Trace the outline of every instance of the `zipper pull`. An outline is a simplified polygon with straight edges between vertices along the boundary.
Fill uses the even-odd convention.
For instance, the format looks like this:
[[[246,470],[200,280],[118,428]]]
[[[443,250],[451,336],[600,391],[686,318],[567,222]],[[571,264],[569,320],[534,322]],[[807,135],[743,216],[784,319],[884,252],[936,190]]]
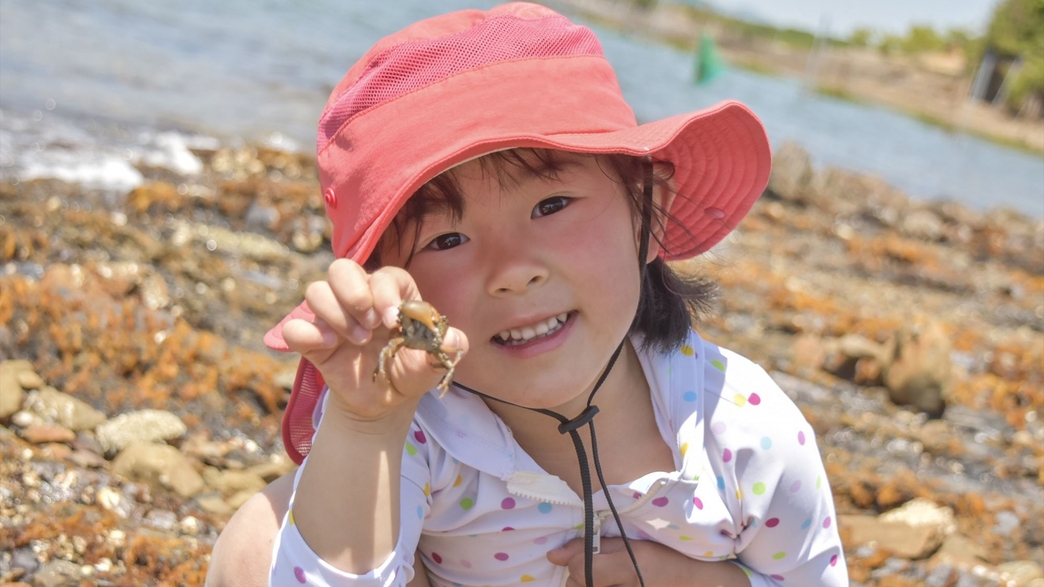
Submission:
[[[593,545],[592,554],[600,554],[600,542],[601,534],[600,536],[602,519],[600,516],[596,515],[594,519],[593,536]]]

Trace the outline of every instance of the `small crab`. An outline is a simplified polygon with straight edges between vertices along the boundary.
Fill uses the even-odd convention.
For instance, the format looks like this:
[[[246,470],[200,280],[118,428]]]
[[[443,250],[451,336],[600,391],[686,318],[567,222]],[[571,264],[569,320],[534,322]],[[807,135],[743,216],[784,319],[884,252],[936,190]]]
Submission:
[[[444,395],[448,391],[455,368],[463,353],[461,349],[451,349],[443,346],[443,339],[449,327],[448,320],[443,316],[429,303],[416,300],[405,300],[400,304],[398,323],[394,330],[395,334],[381,352],[376,370],[373,375],[375,381],[379,375],[387,377],[384,370],[388,361],[404,346],[408,348],[425,351],[437,360],[437,366],[444,367],[447,371],[437,387]],[[450,353],[456,355],[451,358]]]

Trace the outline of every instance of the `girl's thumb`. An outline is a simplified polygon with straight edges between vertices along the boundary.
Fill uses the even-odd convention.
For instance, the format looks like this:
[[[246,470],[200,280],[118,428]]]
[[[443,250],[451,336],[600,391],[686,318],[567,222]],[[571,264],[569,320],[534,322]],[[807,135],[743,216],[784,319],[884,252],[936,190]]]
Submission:
[[[466,335],[461,331],[450,326],[443,340],[443,347],[452,350],[460,350],[466,353],[468,349],[468,341]]]

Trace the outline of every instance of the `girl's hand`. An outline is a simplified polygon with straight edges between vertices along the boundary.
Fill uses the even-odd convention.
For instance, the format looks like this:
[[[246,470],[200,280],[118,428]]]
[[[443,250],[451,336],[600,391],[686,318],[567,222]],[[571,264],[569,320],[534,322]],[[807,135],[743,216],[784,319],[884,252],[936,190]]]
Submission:
[[[316,316],[313,322],[300,319],[291,320],[284,325],[283,334],[289,348],[312,362],[320,372],[332,393],[328,407],[356,421],[380,421],[409,405],[410,415],[420,397],[439,382],[442,372],[431,366],[431,360],[424,351],[401,348],[386,366],[387,378],[373,377],[380,353],[392,335],[390,329],[397,325],[399,304],[406,299],[420,299],[415,282],[405,270],[386,266],[369,275],[352,260],[338,259],[330,265],[327,280],[311,283],[306,290],[306,301]],[[468,350],[468,341],[462,332],[451,327],[444,338],[444,346]]]
[[[741,569],[732,563],[698,561],[656,542],[631,539],[630,543],[647,587],[750,587],[750,583]],[[637,575],[622,538],[601,538],[599,554],[593,556],[594,586],[599,587],[640,587]],[[549,551],[546,557],[554,564],[568,567],[569,577],[566,587],[585,587],[584,564],[584,539],[578,538],[569,542],[562,547]]]

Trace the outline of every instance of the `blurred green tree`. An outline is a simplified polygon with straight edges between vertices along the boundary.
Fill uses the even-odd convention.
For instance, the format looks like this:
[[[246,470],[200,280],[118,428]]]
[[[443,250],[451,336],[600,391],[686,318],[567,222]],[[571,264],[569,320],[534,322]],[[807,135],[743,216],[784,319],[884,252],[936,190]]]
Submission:
[[[857,47],[866,47],[870,45],[873,35],[873,30],[866,28],[857,28],[851,32],[848,40],[850,45]]]
[[[901,47],[904,53],[911,54],[916,54],[941,50],[946,46],[943,40],[930,25],[912,25],[909,30],[905,38],[902,40]]]

